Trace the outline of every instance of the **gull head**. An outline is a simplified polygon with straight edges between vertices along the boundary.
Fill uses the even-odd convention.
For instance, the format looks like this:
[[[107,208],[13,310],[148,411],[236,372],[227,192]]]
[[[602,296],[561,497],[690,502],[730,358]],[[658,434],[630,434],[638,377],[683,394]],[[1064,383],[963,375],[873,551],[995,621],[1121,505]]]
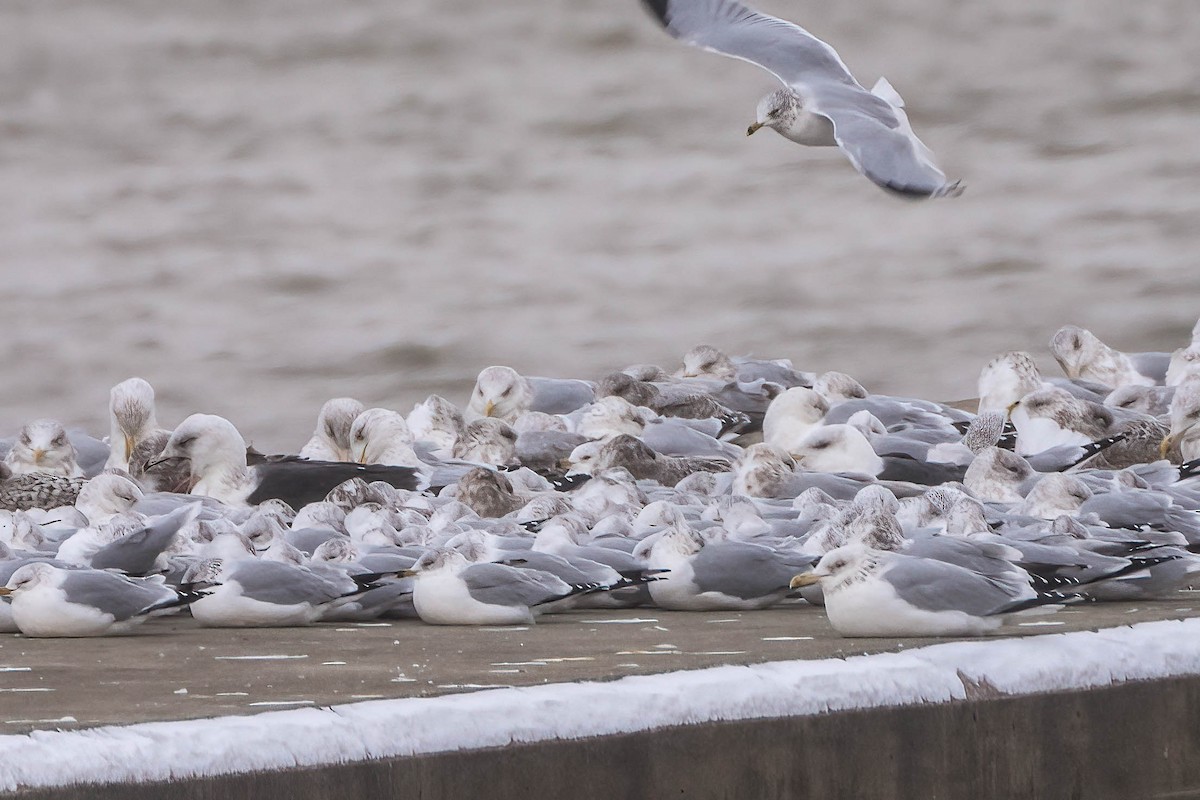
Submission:
[[[0,588],[0,596],[7,596],[32,589],[41,584],[51,585],[56,571],[52,565],[41,562],[35,562],[21,567],[13,572],[6,586]]]
[[[878,553],[864,544],[855,542],[832,549],[825,554],[811,571],[799,574],[792,578],[789,585],[792,590],[820,583],[827,597],[833,591],[869,577],[879,565]]]
[[[731,358],[721,350],[711,345],[699,345],[686,352],[682,359],[683,365],[681,370],[676,373],[676,377],[689,378],[711,378],[728,382],[737,381],[737,369]]]
[[[800,97],[792,90],[786,87],[775,90],[764,97],[759,101],[756,111],[756,121],[747,128],[747,135],[751,135],[763,127],[767,127],[779,130],[787,127],[796,120],[802,105]]]
[[[530,409],[534,393],[531,384],[515,370],[506,366],[491,366],[482,370],[479,374],[467,408],[466,419],[471,420],[487,417],[494,417],[511,424],[523,413]]]
[[[833,473],[853,473],[871,475],[878,475],[884,467],[882,459],[878,456],[865,436],[852,426],[842,424],[815,427],[790,453],[799,465],[810,471]]]
[[[323,439],[335,453],[342,454],[349,453],[351,428],[355,420],[364,410],[363,404],[354,398],[340,397],[328,400],[321,408],[313,436]]]
[[[381,408],[372,408],[364,411],[355,418],[350,426],[348,439],[350,460],[360,463],[386,464],[417,467],[419,462],[412,447],[414,441],[404,416],[394,411]]]
[[[220,416],[204,414],[193,414],[187,418],[174,430],[160,456],[159,461],[175,458],[188,459],[193,478],[200,479],[214,471],[246,466],[246,442],[233,424]],[[147,469],[152,469],[157,461],[147,465]]]
[[[415,577],[423,573],[429,573],[445,569],[452,569],[464,567],[470,563],[464,554],[456,550],[448,548],[434,548],[427,551],[418,558],[411,568],[400,573],[404,577]]]
[[[406,422],[415,440],[430,442],[435,448],[450,450],[463,430],[465,424],[462,413],[453,403],[438,395],[430,395],[424,402],[415,405],[407,418]]]
[[[43,472],[72,477],[76,475],[76,454],[63,426],[55,420],[39,419],[24,425],[5,460],[15,475]]]
[[[982,414],[988,411],[1007,411],[1024,396],[1038,389],[1043,384],[1040,372],[1032,356],[1027,353],[1019,351],[1010,351],[997,356],[982,369],[978,381],[977,390],[980,398],[978,412]]]
[[[110,394],[111,433],[110,440],[112,448],[123,447],[124,456],[118,464],[127,464],[137,443],[142,440],[157,428],[155,409],[155,395],[152,386],[142,378],[134,377],[121,382],[112,387]]]

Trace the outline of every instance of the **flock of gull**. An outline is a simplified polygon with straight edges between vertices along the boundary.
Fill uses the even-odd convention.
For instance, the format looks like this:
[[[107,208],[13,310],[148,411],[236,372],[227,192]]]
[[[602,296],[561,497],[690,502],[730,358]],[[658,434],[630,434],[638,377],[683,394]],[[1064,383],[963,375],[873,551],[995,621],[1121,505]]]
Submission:
[[[1063,327],[1049,345],[1066,378],[1045,378],[1027,352],[1004,352],[981,369],[976,413],[925,400],[871,394],[848,374],[798,372],[788,361],[731,358],[709,345],[693,348],[676,372],[639,364],[591,381],[526,377],[507,367],[484,368],[464,408],[432,395],[406,415],[339,397],[321,407],[313,435],[295,456],[255,452],[228,419],[195,413],[170,430],[158,426],[152,386],[136,377],[111,389],[109,437],[101,441],[47,419],[29,422],[7,443],[0,481],[0,631],[46,637],[125,633],[152,616],[189,615],[202,627],[296,626],[328,621],[416,618],[431,624],[489,625],[530,624],[540,615],[586,608],[760,610],[792,597],[795,613],[826,613],[834,629],[846,636],[978,635],[1017,615],[1049,613],[1069,603],[1170,597],[1200,571],[1200,372],[1200,322],[1190,344],[1172,353],[1120,353],[1080,327]]]

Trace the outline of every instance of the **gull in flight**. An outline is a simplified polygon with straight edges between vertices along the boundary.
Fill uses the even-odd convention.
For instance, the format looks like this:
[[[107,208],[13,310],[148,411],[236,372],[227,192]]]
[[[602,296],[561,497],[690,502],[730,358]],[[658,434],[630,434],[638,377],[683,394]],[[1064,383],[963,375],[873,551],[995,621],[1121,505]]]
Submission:
[[[884,189],[910,199],[959,195],[963,188],[960,181],[949,182],[933,161],[931,152],[916,136],[909,124],[903,100],[886,79],[881,78],[869,92],[857,82],[834,49],[796,24],[751,10],[735,0],[642,0],[671,36],[688,44],[757,65],[776,76],[784,85],[759,101],[755,122],[748,127],[748,135],[764,127],[773,129],[790,140],[809,146],[839,146],[859,172]]]

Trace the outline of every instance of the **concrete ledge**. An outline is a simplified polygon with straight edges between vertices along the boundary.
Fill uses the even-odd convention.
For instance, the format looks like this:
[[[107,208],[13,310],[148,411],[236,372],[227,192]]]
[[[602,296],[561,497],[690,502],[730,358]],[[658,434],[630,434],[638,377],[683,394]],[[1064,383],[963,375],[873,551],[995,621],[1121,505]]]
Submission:
[[[1015,639],[952,643],[848,659],[778,662],[631,677],[615,681],[559,684],[228,717],[0,737],[0,782],[27,797],[159,796],[168,790],[175,797],[323,797],[404,796],[407,787],[420,796],[706,797],[794,797],[814,786],[829,795],[853,797],[1030,797],[1185,796],[1200,784],[1200,619]]]
[[[393,797],[520,799],[554,797],[588,800],[660,797],[703,798],[1054,798],[1200,798],[1200,678],[1192,677],[1122,684],[1098,689],[774,719],[682,726],[647,732],[392,759],[311,769],[212,777],[169,783],[92,786],[21,792],[16,796],[33,799],[171,798],[177,800],[308,798],[330,800]]]

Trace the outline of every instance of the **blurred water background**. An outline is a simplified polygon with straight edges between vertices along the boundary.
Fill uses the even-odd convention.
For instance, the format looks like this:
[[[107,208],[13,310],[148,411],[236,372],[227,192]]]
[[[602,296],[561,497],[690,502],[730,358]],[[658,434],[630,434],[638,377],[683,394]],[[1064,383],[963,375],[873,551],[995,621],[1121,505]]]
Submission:
[[[889,197],[855,173],[838,151],[800,148],[769,132],[745,138],[758,97],[775,86],[765,72],[672,43],[632,0],[184,0],[8,0],[0,5],[0,428],[4,434],[31,417],[53,416],[103,432],[109,386],[134,374],[156,385],[163,425],[198,410],[229,416],[260,449],[294,452],[306,439],[322,401],[338,394],[405,411],[432,391],[463,404],[480,367],[502,362],[529,374],[592,377],[636,361],[674,365],[689,346],[706,341],[736,354],[791,358],[803,369],[848,371],[873,390],[951,399],[972,395],[979,367],[1000,350],[1027,349],[1038,354],[1061,323],[1081,324],[1125,350],[1170,350],[1184,343],[1200,311],[1200,9],[1193,0],[1012,0],[983,4],[954,0],[763,0],[758,7],[796,21],[833,44],[864,85],[885,74],[906,99],[914,128],[968,192],[957,200],[913,204]]]

